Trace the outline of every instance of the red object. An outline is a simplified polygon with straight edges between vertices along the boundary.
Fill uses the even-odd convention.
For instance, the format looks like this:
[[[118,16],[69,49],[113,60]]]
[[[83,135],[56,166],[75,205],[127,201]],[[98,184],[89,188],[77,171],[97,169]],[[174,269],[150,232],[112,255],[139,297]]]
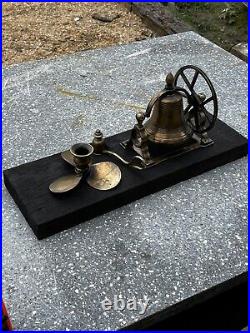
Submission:
[[[12,329],[12,325],[7,311],[5,305],[3,301],[2,302],[2,330],[7,331],[11,331]]]

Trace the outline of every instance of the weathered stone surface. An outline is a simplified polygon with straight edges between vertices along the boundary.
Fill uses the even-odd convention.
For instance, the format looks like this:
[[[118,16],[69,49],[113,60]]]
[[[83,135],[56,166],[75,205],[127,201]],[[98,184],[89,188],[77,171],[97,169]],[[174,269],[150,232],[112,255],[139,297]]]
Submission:
[[[128,325],[242,273],[247,271],[247,158],[244,158],[149,196],[42,241],[37,240],[5,189],[3,191],[3,294],[16,330],[63,330],[116,329]],[[108,136],[131,128],[135,121],[135,111],[144,109],[152,95],[163,87],[165,75],[168,71],[176,72],[182,65],[195,64],[206,72],[214,84],[219,100],[219,118],[242,134],[247,136],[247,64],[193,32],[188,32],[121,46],[78,53],[56,59],[25,63],[8,67],[3,70],[3,167],[6,168],[37,159],[64,150],[77,141],[90,141],[95,130],[99,128]],[[128,299],[133,296],[141,300],[145,295],[150,299],[149,306],[144,315],[129,310],[104,312],[99,304],[106,297],[113,299],[116,294]]]
[[[241,59],[246,62],[248,61],[248,44],[246,43],[240,43],[232,47],[231,52],[235,55]]]

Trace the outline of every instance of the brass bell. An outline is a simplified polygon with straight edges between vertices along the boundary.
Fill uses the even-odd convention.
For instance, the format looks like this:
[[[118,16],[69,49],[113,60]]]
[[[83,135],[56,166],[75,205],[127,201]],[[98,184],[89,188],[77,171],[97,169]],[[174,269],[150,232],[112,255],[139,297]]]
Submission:
[[[184,118],[183,101],[183,97],[179,92],[175,91],[174,82],[174,78],[172,73],[168,73],[166,80],[166,88],[159,93],[151,99],[147,108],[146,112],[146,116],[151,117],[145,124],[145,130],[149,140],[155,143],[175,145],[178,145],[183,143],[190,139],[191,135],[191,130],[186,123]]]

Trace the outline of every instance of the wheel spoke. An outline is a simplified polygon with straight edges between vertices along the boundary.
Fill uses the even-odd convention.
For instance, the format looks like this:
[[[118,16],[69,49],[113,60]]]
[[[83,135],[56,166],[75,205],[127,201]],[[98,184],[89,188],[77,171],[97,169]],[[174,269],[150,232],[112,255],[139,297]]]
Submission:
[[[191,83],[191,88],[193,89],[198,77],[199,73],[197,70],[194,75],[193,79]]]
[[[187,103],[186,103],[183,111],[187,122],[193,129],[195,133],[199,133],[201,134],[212,128],[215,124],[217,118],[218,110],[218,105],[216,93],[213,86],[211,82],[207,76],[202,70],[195,66],[188,65],[180,68],[177,72],[175,76],[175,83],[177,86],[177,80],[181,78],[182,83],[185,87],[183,89],[179,87],[180,91],[183,91],[187,93]],[[196,86],[198,81],[200,77],[205,80],[205,82],[210,90],[211,97],[199,96],[200,94],[196,92]],[[211,114],[206,107],[207,105],[211,107]],[[193,107],[193,109],[189,107],[190,103]],[[184,98],[186,97],[182,94],[181,94]],[[186,72],[186,70],[191,72]]]
[[[189,111],[192,106],[192,105],[189,104],[184,110],[184,114],[185,114]]]
[[[209,97],[208,99],[201,103],[201,106],[203,106],[212,101],[213,101],[214,97],[213,99],[213,96]]]
[[[192,129],[194,129],[194,125],[192,121],[188,119],[187,122],[191,128]]]
[[[202,110],[202,111],[204,114],[210,125],[211,123],[212,125],[212,121],[210,120],[209,113],[205,107],[203,105]]]
[[[181,74],[181,75],[184,81],[190,90],[192,92],[193,92],[193,88],[192,88],[190,83],[186,76],[182,71]]]

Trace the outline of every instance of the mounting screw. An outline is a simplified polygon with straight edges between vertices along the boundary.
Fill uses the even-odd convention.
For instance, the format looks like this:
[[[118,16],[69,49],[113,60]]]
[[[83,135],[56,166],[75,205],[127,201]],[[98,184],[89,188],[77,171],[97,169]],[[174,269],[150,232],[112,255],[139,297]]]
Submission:
[[[201,102],[202,102],[206,100],[206,95],[205,94],[201,92],[202,93],[198,93],[198,97],[200,98]]]

